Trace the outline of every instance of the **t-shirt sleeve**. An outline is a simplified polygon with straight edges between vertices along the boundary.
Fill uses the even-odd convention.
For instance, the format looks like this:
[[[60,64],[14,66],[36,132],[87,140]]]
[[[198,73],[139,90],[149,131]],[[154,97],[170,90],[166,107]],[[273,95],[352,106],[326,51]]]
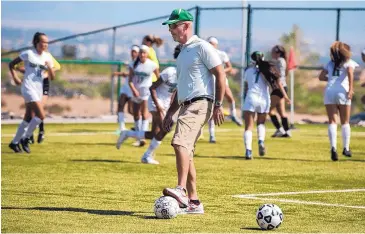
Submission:
[[[350,60],[344,64],[344,68],[346,68],[346,69],[350,67],[354,69],[360,65],[358,64],[354,61],[352,60]]]
[[[19,56],[20,59],[24,61],[27,61],[28,60],[29,50],[28,50],[21,52]]]
[[[222,64],[222,62],[218,54],[214,48],[214,47],[207,43],[202,43],[201,45],[200,56],[202,60],[202,61],[209,70],[217,66]]]
[[[230,61],[230,60],[226,52],[223,52],[223,57],[222,55],[223,59],[223,62],[226,63]]]
[[[54,65],[53,56],[49,54],[48,54],[47,58],[48,56],[47,61],[48,63],[50,68],[54,68]]]
[[[169,76],[167,67],[166,69],[165,69],[160,73],[160,77],[163,81],[164,82],[168,81]]]
[[[281,77],[285,77],[286,75],[286,63],[285,59],[281,58],[280,60],[279,58],[279,69]]]

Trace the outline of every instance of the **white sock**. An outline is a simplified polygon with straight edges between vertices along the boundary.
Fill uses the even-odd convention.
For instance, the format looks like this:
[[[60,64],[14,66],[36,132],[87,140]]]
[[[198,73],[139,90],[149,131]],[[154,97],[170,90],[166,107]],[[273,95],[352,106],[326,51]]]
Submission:
[[[328,134],[330,142],[331,148],[337,149],[337,124],[329,124],[328,127]]]
[[[138,140],[146,138],[145,137],[145,131],[136,131],[128,130],[126,134],[128,138],[129,137],[130,137]]]
[[[20,140],[23,136],[29,123],[23,120],[19,125],[16,133],[14,139],[13,137],[12,143],[17,144],[18,144]]]
[[[119,127],[120,131],[126,130],[125,129],[125,125],[124,112],[118,112],[118,117]]]
[[[149,127],[149,120],[143,120],[142,122],[142,126],[141,130],[146,131],[148,131]]]
[[[142,130],[143,129],[142,126],[142,119],[139,119],[138,122],[138,130]]]
[[[215,124],[213,119],[210,119],[208,123],[209,125],[209,131],[210,137],[215,137]]]
[[[230,115],[234,117],[236,117],[236,111],[235,102],[232,102],[230,105]]]
[[[135,131],[139,131],[141,129],[139,125],[140,120],[135,120],[134,125]]]
[[[33,117],[29,124],[27,131],[25,133],[24,138],[28,138],[31,137],[34,131],[37,127],[42,121],[41,119],[36,116],[34,117]]]
[[[264,124],[259,124],[257,127],[258,140],[264,142],[265,140],[266,131],[265,126]]]
[[[244,140],[245,148],[249,150],[252,150],[252,131],[248,130],[247,129],[244,133]]]
[[[160,146],[161,142],[162,141],[158,141],[154,138],[153,138],[149,146],[149,147],[146,152],[145,155],[152,155],[155,150]]]
[[[350,142],[351,129],[349,124],[345,124],[343,125],[342,126],[342,133],[343,147],[347,150],[349,150]]]

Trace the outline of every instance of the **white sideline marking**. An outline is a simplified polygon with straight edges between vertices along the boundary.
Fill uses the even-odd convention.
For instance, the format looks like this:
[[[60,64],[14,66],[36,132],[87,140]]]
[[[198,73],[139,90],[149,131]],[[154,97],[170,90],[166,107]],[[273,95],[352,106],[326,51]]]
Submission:
[[[327,206],[334,207],[341,207],[350,208],[361,209],[365,209],[365,206],[355,206],[339,204],[335,204],[319,202],[305,201],[298,200],[282,199],[272,198],[263,196],[272,196],[287,195],[308,194],[313,194],[334,193],[338,193],[359,192],[365,192],[365,189],[347,189],[345,190],[323,190],[313,191],[291,192],[270,193],[264,194],[257,194],[237,195],[233,195],[233,197],[246,199],[261,200],[266,200],[290,203],[304,204],[313,205]]]
[[[365,192],[365,188],[360,188],[362,189],[354,189],[336,190],[319,190],[309,191],[291,192],[283,192],[275,193],[257,194],[238,195],[234,195],[234,197],[243,198],[249,197],[264,196],[273,196],[284,195],[288,195],[307,194],[311,194],[330,193],[338,193],[357,192]]]

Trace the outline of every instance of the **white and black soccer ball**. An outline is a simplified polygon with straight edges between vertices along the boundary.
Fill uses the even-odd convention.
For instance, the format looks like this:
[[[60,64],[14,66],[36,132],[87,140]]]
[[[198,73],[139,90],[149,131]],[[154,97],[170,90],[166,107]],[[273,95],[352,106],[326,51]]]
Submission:
[[[283,221],[283,214],[281,210],[277,205],[273,204],[265,204],[261,206],[260,207],[256,214],[256,220],[261,229],[266,230],[271,230],[279,227]]]
[[[177,200],[172,197],[168,196],[162,196],[156,200],[154,206],[154,212],[157,218],[162,219],[170,219],[175,218],[178,214],[180,210],[179,204],[178,204]]]

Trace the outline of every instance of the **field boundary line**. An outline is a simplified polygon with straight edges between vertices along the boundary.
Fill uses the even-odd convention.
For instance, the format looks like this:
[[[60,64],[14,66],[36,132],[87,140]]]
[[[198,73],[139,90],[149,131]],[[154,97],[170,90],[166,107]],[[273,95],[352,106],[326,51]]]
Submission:
[[[311,191],[289,192],[267,193],[259,194],[233,195],[233,197],[238,198],[246,199],[259,200],[266,200],[282,202],[287,203],[294,203],[298,204],[317,205],[324,206],[337,207],[350,208],[361,209],[365,209],[365,206],[358,206],[339,204],[326,203],[322,202],[310,201],[295,200],[287,199],[273,198],[269,196],[273,196],[288,195],[309,194],[313,194],[334,193],[339,193],[360,192],[365,192],[365,188],[361,188],[360,189],[356,189],[334,190],[315,190]]]

